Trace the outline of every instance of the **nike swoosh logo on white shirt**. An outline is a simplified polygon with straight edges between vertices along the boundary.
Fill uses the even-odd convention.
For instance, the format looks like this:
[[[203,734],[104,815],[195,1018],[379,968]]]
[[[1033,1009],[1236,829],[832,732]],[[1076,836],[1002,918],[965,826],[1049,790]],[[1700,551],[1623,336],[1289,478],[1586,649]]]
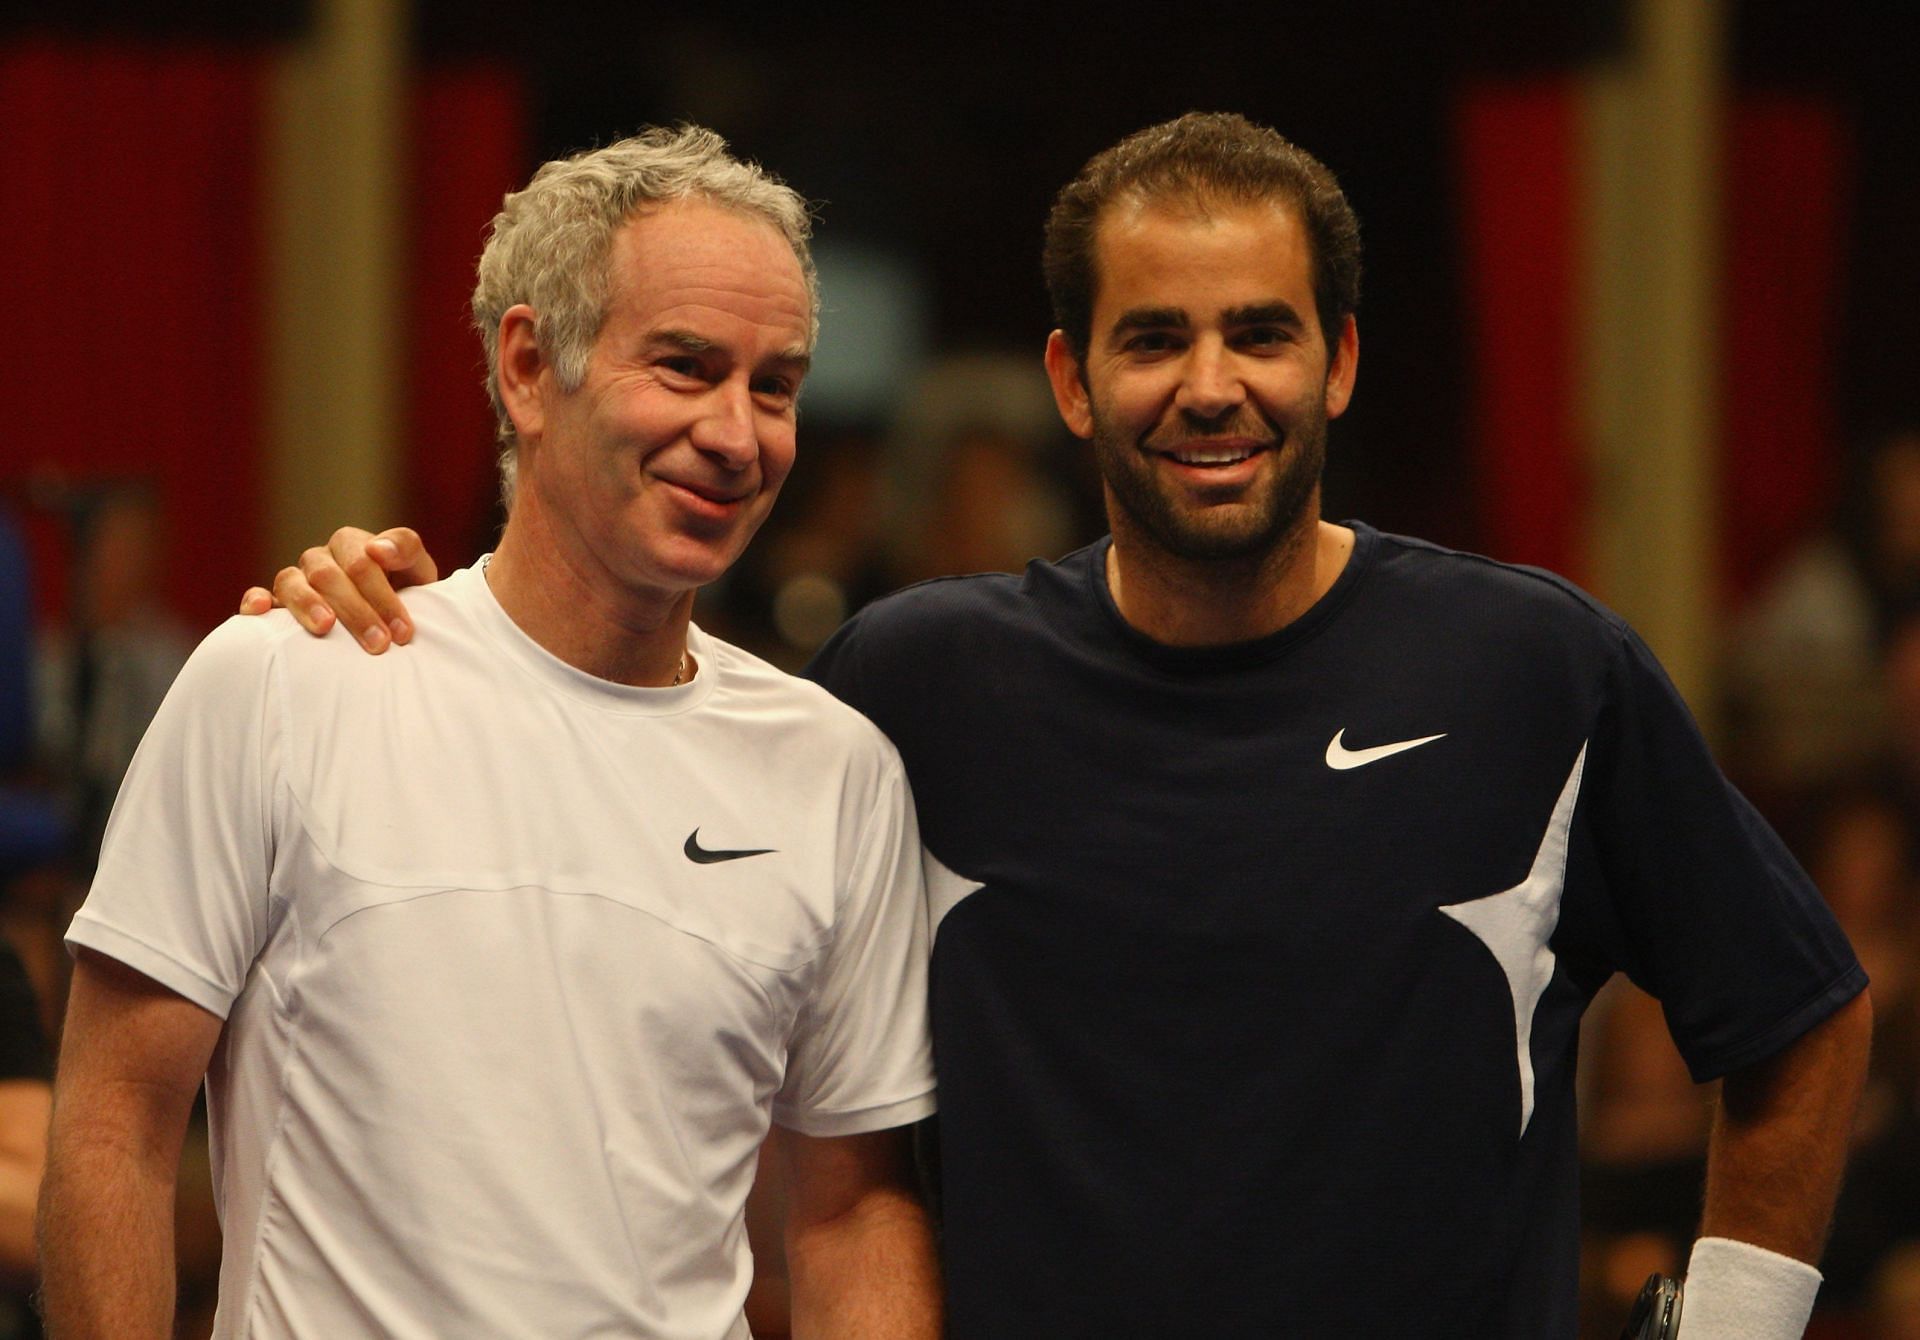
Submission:
[[[1325,756],[1326,765],[1335,770],[1348,770],[1360,767],[1445,737],[1445,732],[1438,734],[1356,750],[1346,748],[1343,743],[1344,731],[1343,727],[1330,741]]]

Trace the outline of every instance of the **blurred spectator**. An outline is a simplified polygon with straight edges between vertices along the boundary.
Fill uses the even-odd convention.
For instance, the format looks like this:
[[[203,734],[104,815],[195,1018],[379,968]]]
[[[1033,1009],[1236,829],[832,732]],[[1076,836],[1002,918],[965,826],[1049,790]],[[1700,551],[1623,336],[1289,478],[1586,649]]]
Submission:
[[[1736,727],[1734,768],[1761,797],[1779,797],[1831,779],[1876,753],[1885,722],[1878,653],[1891,630],[1920,605],[1920,429],[1907,427],[1880,437],[1865,456],[1831,531],[1801,547],[1753,602],[1734,632],[1729,669],[1730,698]]]
[[[881,498],[885,544],[894,585],[958,573],[1021,570],[1031,557],[1055,557],[1097,535],[1103,526],[1084,521],[1084,500],[1077,500],[1069,483],[1078,455],[1063,447],[1062,426],[1038,358],[1008,354],[955,355],[934,363],[906,393],[884,444]]]
[[[1901,1243],[1891,1251],[1877,1273],[1874,1285],[1871,1313],[1875,1340],[1920,1340],[1920,1239]]]
[[[816,647],[854,611],[891,588],[882,558],[875,442],[856,430],[843,430],[804,444],[805,469],[795,471],[764,531],[716,592],[702,594],[699,609],[700,626],[746,646],[789,670],[797,670]],[[713,604],[725,602],[725,625],[716,623]]]
[[[33,644],[27,552],[10,515],[0,507],[0,891],[20,872],[58,858],[66,850],[67,822],[42,787],[32,785],[28,775],[32,757],[34,710],[32,683]]]
[[[1875,1051],[1858,1122],[1850,1175],[1837,1208],[1833,1232],[1822,1267],[1828,1279],[1821,1298],[1827,1307],[1861,1307],[1891,1241],[1920,1227],[1920,1151],[1916,1151],[1916,1096],[1920,1096],[1920,1054],[1915,1050],[1916,940],[1914,838],[1894,789],[1874,775],[1829,786],[1810,802],[1799,852],[1872,977],[1875,1000]]]
[[[40,746],[64,781],[76,832],[76,861],[90,872],[112,802],[142,735],[194,643],[182,625],[167,612],[156,579],[162,548],[158,507],[150,491],[139,485],[116,485],[76,494],[70,504],[75,534],[71,611],[68,627],[42,636],[37,683]]]
[[[848,428],[806,446],[808,469],[796,474],[764,534],[720,589],[703,597],[702,621],[788,669],[797,669],[844,620],[873,598],[915,581],[959,573],[1020,570],[1030,558],[1056,556],[1095,537],[1104,528],[1087,455],[1068,446],[1039,359],[1008,354],[967,354],[937,360],[907,388],[882,441]]]
[[[1658,1001],[1618,976],[1596,998],[1583,1027],[1583,1106],[1581,1126],[1584,1310],[1604,1334],[1615,1334],[1647,1276],[1655,1271],[1679,1274],[1698,1226],[1711,1112],[1709,1088],[1695,1084],[1672,1042]]]

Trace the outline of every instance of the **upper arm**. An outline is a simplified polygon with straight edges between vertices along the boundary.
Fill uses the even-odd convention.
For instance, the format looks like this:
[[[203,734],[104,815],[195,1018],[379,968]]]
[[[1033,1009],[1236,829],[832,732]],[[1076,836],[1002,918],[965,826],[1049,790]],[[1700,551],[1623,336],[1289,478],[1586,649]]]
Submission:
[[[225,1021],[220,1017],[120,962],[84,949],[78,952],[55,1086],[56,1120],[64,1129],[115,1128],[149,1140],[170,1138],[175,1147],[169,1152],[163,1144],[156,1152],[177,1159],[177,1143]]]
[[[1865,989],[1777,1052],[1764,1059],[1727,1073],[1723,1087],[1723,1102],[1729,1116],[1737,1120],[1761,1115],[1785,1106],[1829,1105],[1844,1110],[1849,1123],[1867,1069],[1871,1047],[1873,1015],[1870,993]]]
[[[811,1227],[832,1222],[859,1206],[871,1195],[897,1195],[918,1203],[912,1159],[910,1127],[899,1127],[850,1135],[815,1137],[788,1130],[779,1133],[787,1170],[787,1208],[789,1237],[802,1235]]]

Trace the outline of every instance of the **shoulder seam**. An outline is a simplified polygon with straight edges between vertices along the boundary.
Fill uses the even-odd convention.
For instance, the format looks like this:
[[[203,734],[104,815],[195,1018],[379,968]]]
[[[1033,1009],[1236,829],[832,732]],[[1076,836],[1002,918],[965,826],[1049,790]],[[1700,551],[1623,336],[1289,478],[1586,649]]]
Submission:
[[[1380,542],[1394,545],[1404,549],[1421,549],[1442,556],[1524,578],[1558,592],[1623,634],[1629,627],[1624,618],[1606,606],[1591,594],[1561,575],[1537,566],[1513,563],[1469,551],[1453,549],[1427,540],[1382,531],[1378,533]]]

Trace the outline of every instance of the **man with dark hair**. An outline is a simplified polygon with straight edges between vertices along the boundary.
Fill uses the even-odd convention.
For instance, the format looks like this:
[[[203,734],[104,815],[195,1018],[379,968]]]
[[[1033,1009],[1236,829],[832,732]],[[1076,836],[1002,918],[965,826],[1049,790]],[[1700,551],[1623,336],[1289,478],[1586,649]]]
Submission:
[[[1056,323],[1078,359],[1087,354],[1098,282],[1096,253],[1099,222],[1106,208],[1121,197],[1171,204],[1181,200],[1197,208],[1230,203],[1290,202],[1306,231],[1315,311],[1323,331],[1337,331],[1358,306],[1362,266],[1359,222],[1334,176],[1315,158],[1276,133],[1234,114],[1190,115],[1140,131],[1094,157],[1057,195],[1048,220],[1043,253],[1043,269]]]
[[[1673,687],[1623,622],[1561,579],[1319,517],[1327,423],[1346,409],[1357,372],[1358,229],[1329,173],[1293,144],[1238,117],[1194,115],[1144,131],[1094,159],[1055,206],[1046,251],[1057,320],[1045,361],[1062,418],[1097,454],[1112,538],[1024,573],[929,581],[868,606],[823,647],[810,672],[895,740],[918,798],[934,933],[931,978],[950,1333],[958,1337],[1286,1335],[1571,1340],[1576,1328],[1575,1046],[1580,1013],[1615,970],[1654,992],[1697,1079],[1725,1078],[1682,1340],[1784,1340],[1803,1329],[1865,1061],[1870,1014],[1862,970],[1804,874],[1719,772]],[[349,589],[335,562],[312,550],[277,589],[310,622],[314,592]],[[404,534],[367,551],[403,573],[417,552]]]

